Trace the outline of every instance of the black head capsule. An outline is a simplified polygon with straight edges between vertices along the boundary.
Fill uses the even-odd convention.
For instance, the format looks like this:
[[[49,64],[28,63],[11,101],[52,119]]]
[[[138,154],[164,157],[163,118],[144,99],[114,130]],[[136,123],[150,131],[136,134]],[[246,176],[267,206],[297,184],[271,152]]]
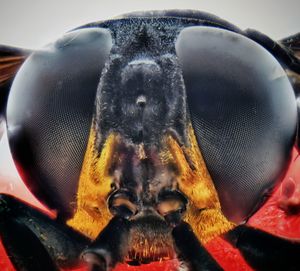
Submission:
[[[101,138],[105,138],[109,133],[113,132],[121,135],[127,141],[137,145],[142,143],[148,146],[159,146],[165,134],[169,131],[173,131],[178,137],[180,142],[184,142],[186,123],[186,107],[184,85],[178,61],[174,55],[168,54],[161,56],[155,56],[138,54],[129,58],[122,56],[111,57],[106,70],[101,77],[96,97],[97,97],[95,121],[98,131],[101,131]]]

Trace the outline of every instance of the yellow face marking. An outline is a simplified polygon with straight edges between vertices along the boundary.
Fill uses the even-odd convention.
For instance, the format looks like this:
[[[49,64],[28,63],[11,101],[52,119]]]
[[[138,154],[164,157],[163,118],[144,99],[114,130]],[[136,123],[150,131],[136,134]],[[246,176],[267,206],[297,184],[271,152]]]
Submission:
[[[73,218],[67,221],[68,225],[89,237],[94,239],[108,223],[112,217],[108,209],[106,200],[111,190],[111,185],[112,181],[109,175],[109,169],[118,137],[112,133],[105,142],[99,158],[95,148],[96,131],[92,128],[88,142],[87,150],[84,159],[83,165],[80,176],[77,194],[77,209]]]
[[[173,137],[169,136],[167,138],[167,149],[171,153],[162,155],[169,160],[173,159],[179,170],[178,184],[179,190],[185,194],[189,201],[184,218],[185,221],[190,224],[198,238],[203,244],[214,237],[227,231],[234,227],[235,225],[227,220],[222,213],[219,199],[212,180],[198,146],[191,124],[190,123],[188,130],[189,147],[181,147]],[[193,170],[187,161],[186,156],[188,156],[193,164]]]
[[[214,237],[227,231],[234,227],[234,224],[228,221],[222,213],[217,193],[200,151],[191,125],[190,124],[188,130],[189,146],[179,146],[178,142],[171,136],[167,136],[164,140],[164,147],[159,156],[162,164],[175,163],[179,171],[177,175],[177,184],[180,191],[185,194],[189,201],[184,218],[185,221],[190,224],[200,241],[204,243],[208,241]],[[93,128],[91,131],[80,177],[77,195],[77,209],[73,218],[68,221],[67,224],[77,230],[89,237],[94,239],[108,223],[112,217],[107,206],[107,198],[111,191],[112,178],[109,173],[110,166],[115,155],[115,147],[120,141],[120,137],[114,134],[110,134],[105,142],[99,157],[95,147],[96,132]],[[141,146],[140,151],[142,158],[144,153],[143,146]],[[187,160],[188,156],[193,166],[191,167]]]
[[[193,131],[190,125],[188,131],[189,147],[180,146],[177,142],[172,136],[168,136],[167,141],[167,147],[169,151],[170,151],[176,165],[179,169],[179,177],[178,182],[181,193],[182,192],[187,196],[189,200],[195,207],[199,209],[210,208],[219,208],[220,206],[219,200],[211,178],[197,144]],[[193,170],[187,161],[186,157],[187,155],[190,159],[194,167]]]

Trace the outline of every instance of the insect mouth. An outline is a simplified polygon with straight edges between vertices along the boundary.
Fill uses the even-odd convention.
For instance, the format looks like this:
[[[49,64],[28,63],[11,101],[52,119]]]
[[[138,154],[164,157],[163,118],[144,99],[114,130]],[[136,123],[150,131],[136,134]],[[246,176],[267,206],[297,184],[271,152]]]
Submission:
[[[173,235],[173,228],[161,217],[148,211],[133,220],[130,220],[115,216],[104,230],[82,254],[82,258],[88,265],[90,271],[102,271],[113,270],[119,264],[125,263],[128,265],[136,266],[145,264],[149,264],[153,262],[160,262],[172,260],[174,265],[179,261],[175,246],[176,241]]]
[[[131,225],[129,233],[128,248],[128,253],[124,260],[131,265],[136,265],[149,263],[155,261],[160,261],[172,259],[176,257],[171,231],[171,229],[164,220],[160,217],[154,214],[148,214],[141,216],[131,222]]]
[[[156,197],[156,202],[151,205],[143,205],[133,193],[127,189],[121,189],[114,192],[108,200],[109,208],[115,217],[122,217],[129,222],[127,249],[124,255],[124,261],[131,265],[136,265],[148,263],[155,261],[160,261],[173,259],[177,257],[175,250],[172,234],[172,229],[181,222],[184,213],[186,209],[187,200],[178,190],[169,190],[165,189],[160,191]]]

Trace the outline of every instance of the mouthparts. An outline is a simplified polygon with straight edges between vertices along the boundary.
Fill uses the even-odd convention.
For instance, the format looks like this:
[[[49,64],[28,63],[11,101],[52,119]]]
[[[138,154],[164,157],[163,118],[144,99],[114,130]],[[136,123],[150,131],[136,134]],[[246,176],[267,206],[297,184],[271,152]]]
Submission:
[[[176,258],[176,256],[172,234],[172,230],[170,226],[159,216],[154,214],[147,215],[141,216],[131,222],[131,226],[129,231],[128,248],[128,253],[125,257],[125,261],[130,264],[134,264],[134,265],[153,262],[154,261],[159,261],[168,260]]]

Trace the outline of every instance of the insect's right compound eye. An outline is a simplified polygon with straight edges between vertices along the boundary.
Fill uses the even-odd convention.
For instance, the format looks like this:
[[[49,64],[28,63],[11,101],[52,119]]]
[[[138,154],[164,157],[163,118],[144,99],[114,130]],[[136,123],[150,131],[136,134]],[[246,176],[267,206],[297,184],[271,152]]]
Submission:
[[[239,34],[213,27],[196,26],[183,29],[178,36],[176,44],[176,51],[182,70],[191,120],[200,150],[218,193],[224,214],[233,221],[238,222],[244,221],[259,206],[267,192],[274,187],[284,173],[291,157],[291,151],[294,143],[297,124],[297,114],[296,101],[293,89],[280,63],[266,50],[262,46],[250,39]]]

